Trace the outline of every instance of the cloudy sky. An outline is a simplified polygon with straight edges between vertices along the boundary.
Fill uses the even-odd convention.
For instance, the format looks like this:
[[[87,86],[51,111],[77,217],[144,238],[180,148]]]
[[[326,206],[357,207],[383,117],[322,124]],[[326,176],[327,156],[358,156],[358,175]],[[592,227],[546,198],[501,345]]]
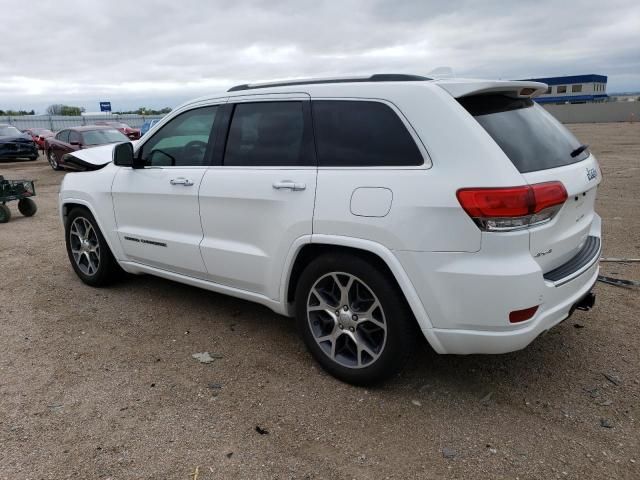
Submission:
[[[111,100],[114,109],[173,106],[186,99],[245,82],[283,78],[390,72],[424,74],[440,66],[451,66],[456,76],[519,78],[598,72],[609,76],[608,92],[640,91],[640,2],[636,0],[541,0],[522,2],[515,0],[339,0],[266,0],[217,2],[210,0],[135,0],[31,1],[0,0],[0,17],[4,26],[0,46],[0,109],[34,108],[42,112],[50,103],[70,103],[96,112],[100,100]]]

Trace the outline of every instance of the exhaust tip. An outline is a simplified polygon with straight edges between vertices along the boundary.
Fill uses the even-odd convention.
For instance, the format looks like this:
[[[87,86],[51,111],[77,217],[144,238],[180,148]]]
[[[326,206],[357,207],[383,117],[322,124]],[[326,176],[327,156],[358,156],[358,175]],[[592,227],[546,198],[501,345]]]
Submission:
[[[594,292],[590,292],[586,295],[579,301],[575,305],[575,309],[583,311],[589,311],[594,306],[596,297]]]

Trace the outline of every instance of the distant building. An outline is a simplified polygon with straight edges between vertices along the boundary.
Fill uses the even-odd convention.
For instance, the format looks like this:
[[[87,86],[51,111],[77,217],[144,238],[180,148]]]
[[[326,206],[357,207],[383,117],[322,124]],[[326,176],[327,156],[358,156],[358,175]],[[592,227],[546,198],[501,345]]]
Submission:
[[[546,83],[548,87],[547,91],[534,99],[541,104],[548,103],[556,104],[573,103],[586,103],[607,101],[608,97],[606,93],[607,76],[594,74],[588,74],[586,75],[581,75],[541,78],[531,78],[526,80]]]

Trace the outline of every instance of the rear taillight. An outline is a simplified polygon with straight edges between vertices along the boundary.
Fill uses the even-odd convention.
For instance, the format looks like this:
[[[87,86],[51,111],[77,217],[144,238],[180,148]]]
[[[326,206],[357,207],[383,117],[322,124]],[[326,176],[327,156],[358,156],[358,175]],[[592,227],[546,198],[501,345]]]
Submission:
[[[495,188],[467,188],[458,190],[457,197],[462,207],[481,229],[487,231],[507,231],[531,227],[550,221],[557,213],[567,199],[567,192],[562,182],[547,182],[537,184],[513,187]]]

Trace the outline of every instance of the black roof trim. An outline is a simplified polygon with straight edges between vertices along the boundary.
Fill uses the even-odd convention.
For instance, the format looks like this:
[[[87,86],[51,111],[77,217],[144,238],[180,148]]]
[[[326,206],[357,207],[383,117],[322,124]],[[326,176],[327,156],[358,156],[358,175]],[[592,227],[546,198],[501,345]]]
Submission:
[[[416,81],[427,81],[432,79],[424,76],[408,74],[374,74],[368,77],[339,78],[327,79],[288,81],[263,84],[243,84],[237,85],[229,89],[228,92],[240,91],[274,87],[303,85],[320,84],[347,83],[362,82],[393,82]]]

